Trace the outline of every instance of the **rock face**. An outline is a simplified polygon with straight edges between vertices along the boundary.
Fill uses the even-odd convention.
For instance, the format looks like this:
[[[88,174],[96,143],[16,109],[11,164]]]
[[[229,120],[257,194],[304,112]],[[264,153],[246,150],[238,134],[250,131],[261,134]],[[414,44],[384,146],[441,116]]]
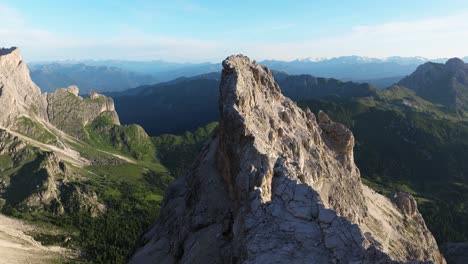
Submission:
[[[43,106],[41,104],[40,97],[41,93],[39,88],[32,82],[29,76],[29,71],[21,56],[19,50],[14,47],[9,49],[0,49],[0,125],[8,126],[14,123],[19,115],[37,115],[44,118]]]
[[[84,98],[80,97],[78,87],[74,86],[69,86],[71,87],[57,89],[55,93],[47,93],[42,95],[47,106],[47,118],[51,124],[70,135],[80,138],[82,138],[84,133],[83,128],[97,118],[104,115],[112,120],[113,124],[120,124],[118,116],[115,110],[114,103],[112,99],[96,93],[91,93],[88,97]]]
[[[224,62],[220,90],[220,125],[210,143],[201,153],[191,171],[184,177],[179,178],[167,191],[160,217],[152,228],[144,237],[144,245],[135,254],[129,263],[386,263],[409,262],[445,263],[433,237],[426,227],[424,221],[409,197],[397,195],[402,207],[361,184],[359,171],[353,160],[354,137],[347,127],[333,122],[325,113],[320,112],[317,117],[309,110],[304,112],[289,99],[283,96],[270,71],[241,55],[228,57]]]

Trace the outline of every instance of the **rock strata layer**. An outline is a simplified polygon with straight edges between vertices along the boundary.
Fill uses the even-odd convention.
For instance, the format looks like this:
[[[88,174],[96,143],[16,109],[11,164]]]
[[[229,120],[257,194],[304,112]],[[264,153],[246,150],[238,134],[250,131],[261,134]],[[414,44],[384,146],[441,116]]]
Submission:
[[[393,202],[361,184],[359,171],[353,160],[354,137],[346,127],[333,121],[322,111],[316,117],[310,110],[304,111],[289,99],[283,96],[269,69],[250,61],[246,56],[230,56],[224,61],[220,89],[220,125],[210,142],[199,156],[190,172],[173,183],[166,194],[160,217],[144,237],[143,246],[137,250],[130,263],[445,263],[434,238],[428,230],[413,198],[407,194],[396,194]]]

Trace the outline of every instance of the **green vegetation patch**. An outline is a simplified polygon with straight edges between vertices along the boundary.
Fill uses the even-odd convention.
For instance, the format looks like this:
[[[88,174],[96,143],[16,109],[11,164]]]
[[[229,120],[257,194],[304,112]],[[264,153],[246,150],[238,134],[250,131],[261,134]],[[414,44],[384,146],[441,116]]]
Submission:
[[[152,138],[156,146],[158,159],[168,168],[175,177],[178,177],[186,173],[208,139],[212,136],[213,132],[217,126],[217,122],[213,122],[192,132],[187,132],[182,135],[173,135],[167,134]]]
[[[23,117],[18,118],[16,125],[16,130],[22,134],[43,143],[48,144],[55,144],[57,143],[57,139],[55,135],[54,135],[46,129],[43,125],[38,122],[31,119],[23,116]]]
[[[97,118],[89,125],[85,127],[88,136],[86,141],[91,145],[98,148],[114,153],[118,152],[138,160],[150,161],[151,162],[155,160],[155,147],[150,138],[141,126],[135,125],[123,126],[114,124],[111,117],[104,114]]]

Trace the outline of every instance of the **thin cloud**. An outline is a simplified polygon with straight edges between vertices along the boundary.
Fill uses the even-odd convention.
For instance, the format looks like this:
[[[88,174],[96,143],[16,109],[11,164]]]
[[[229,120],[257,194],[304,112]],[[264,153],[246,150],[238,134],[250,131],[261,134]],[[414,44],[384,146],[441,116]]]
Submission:
[[[272,27],[271,30],[274,31],[283,30],[290,29],[296,26],[294,25],[296,24],[289,23],[287,24],[277,25]]]

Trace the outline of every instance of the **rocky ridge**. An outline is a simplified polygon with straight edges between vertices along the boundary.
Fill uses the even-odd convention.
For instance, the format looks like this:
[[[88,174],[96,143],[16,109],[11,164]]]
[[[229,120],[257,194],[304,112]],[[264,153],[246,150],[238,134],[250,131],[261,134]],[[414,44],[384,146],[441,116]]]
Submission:
[[[47,122],[71,135],[79,137],[83,127],[91,122],[95,119],[103,114],[110,117],[116,125],[120,123],[112,99],[92,92],[87,98],[83,98],[78,95],[79,91],[78,87],[74,86],[59,89],[53,93],[47,93],[41,94],[40,88],[30,79],[29,71],[21,56],[20,52],[18,48],[13,47],[9,49],[0,49],[0,107],[2,110],[0,114],[0,125],[4,127],[15,127],[19,117],[25,116],[40,122]]]
[[[246,56],[230,56],[224,61],[220,91],[220,125],[212,139],[199,156],[190,172],[173,183],[166,194],[160,217],[152,228],[144,237],[143,245],[135,254],[129,263],[361,263],[445,263],[434,238],[428,230],[412,196],[405,193],[396,193],[393,201],[378,194],[361,184],[359,171],[354,162],[353,155],[354,137],[346,127],[331,120],[325,113],[321,112],[316,116],[309,110],[304,112],[289,99],[283,96],[269,69],[250,61]]]

